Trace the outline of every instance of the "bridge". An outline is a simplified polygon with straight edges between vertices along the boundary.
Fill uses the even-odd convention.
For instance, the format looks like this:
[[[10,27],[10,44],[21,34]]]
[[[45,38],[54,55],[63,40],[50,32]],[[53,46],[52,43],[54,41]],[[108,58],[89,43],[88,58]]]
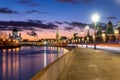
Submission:
[[[21,42],[18,44],[23,45],[41,45],[43,43],[39,42]]]

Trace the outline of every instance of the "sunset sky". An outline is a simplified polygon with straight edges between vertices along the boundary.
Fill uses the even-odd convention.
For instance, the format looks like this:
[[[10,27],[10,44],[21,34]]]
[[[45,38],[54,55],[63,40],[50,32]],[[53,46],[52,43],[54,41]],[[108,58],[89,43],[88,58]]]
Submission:
[[[120,0],[0,0],[0,29],[1,31],[5,31],[8,34],[12,32],[10,31],[14,28],[15,28],[20,32],[18,33],[22,33],[23,40],[24,39],[33,39],[33,36],[28,35],[27,33],[32,31],[33,29],[38,35],[39,39],[44,38],[55,38],[57,26],[59,28],[59,32],[61,36],[66,36],[71,37],[74,32],[75,34],[75,32],[79,34],[79,36],[84,36],[82,35],[86,33],[80,32],[82,31],[86,32],[86,31],[82,29],[88,24],[92,24],[93,23],[91,19],[92,14],[95,13],[99,13],[100,17],[99,23],[104,23],[106,24],[109,20],[113,20],[112,21],[115,26],[120,20]],[[90,31],[92,34],[92,29]]]

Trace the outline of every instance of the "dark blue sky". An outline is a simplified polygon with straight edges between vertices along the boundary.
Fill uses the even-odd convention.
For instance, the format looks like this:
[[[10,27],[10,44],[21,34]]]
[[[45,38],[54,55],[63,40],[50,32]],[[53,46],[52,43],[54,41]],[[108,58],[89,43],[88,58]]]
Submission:
[[[66,21],[70,22],[75,21],[86,23],[91,23],[91,15],[96,12],[100,14],[101,17],[100,22],[104,22],[104,23],[108,22],[107,17],[115,17],[118,19],[113,19],[114,24],[118,24],[117,23],[120,19],[120,15],[119,17],[120,11],[120,4],[116,1],[118,0],[77,0],[79,1],[75,0],[1,0],[0,3],[0,20],[7,21],[11,20],[18,21],[24,21],[29,19],[36,20],[54,21]],[[4,8],[12,11],[14,11],[9,13],[9,10],[8,13],[2,10],[1,12],[1,8]]]

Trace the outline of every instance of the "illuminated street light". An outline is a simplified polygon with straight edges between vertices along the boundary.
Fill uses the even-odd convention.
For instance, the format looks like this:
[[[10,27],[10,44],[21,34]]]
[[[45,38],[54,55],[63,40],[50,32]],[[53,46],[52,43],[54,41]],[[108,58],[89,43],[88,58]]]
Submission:
[[[92,19],[95,23],[98,22],[99,18],[99,14],[96,13],[92,15]]]
[[[92,19],[94,22],[94,33],[95,37],[94,44],[94,49],[96,49],[96,23],[98,22],[99,18],[99,14],[96,13],[92,15]]]

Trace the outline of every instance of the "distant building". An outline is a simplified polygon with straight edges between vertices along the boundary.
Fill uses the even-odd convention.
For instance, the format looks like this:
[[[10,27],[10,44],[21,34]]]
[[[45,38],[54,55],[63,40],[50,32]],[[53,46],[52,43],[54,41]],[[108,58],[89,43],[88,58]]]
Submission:
[[[102,31],[100,26],[97,27],[96,38],[96,42],[100,43],[101,41],[102,43]]]
[[[109,21],[107,25],[107,29],[106,34],[110,36],[110,35],[114,35],[113,25],[111,21]]]
[[[9,39],[14,40],[16,40],[21,41],[22,39],[21,34],[20,32],[18,36],[18,31],[15,29],[12,30],[12,34],[13,35],[9,34]]]
[[[59,40],[66,40],[69,39],[65,36],[61,36],[61,39]]]
[[[118,24],[118,29],[120,35],[120,21]]]
[[[113,42],[115,40],[115,36],[113,28],[113,25],[111,21],[109,21],[107,25],[107,32],[106,30],[107,40],[109,42]]]
[[[78,33],[74,33],[73,35],[73,39],[78,39],[79,38]]]

